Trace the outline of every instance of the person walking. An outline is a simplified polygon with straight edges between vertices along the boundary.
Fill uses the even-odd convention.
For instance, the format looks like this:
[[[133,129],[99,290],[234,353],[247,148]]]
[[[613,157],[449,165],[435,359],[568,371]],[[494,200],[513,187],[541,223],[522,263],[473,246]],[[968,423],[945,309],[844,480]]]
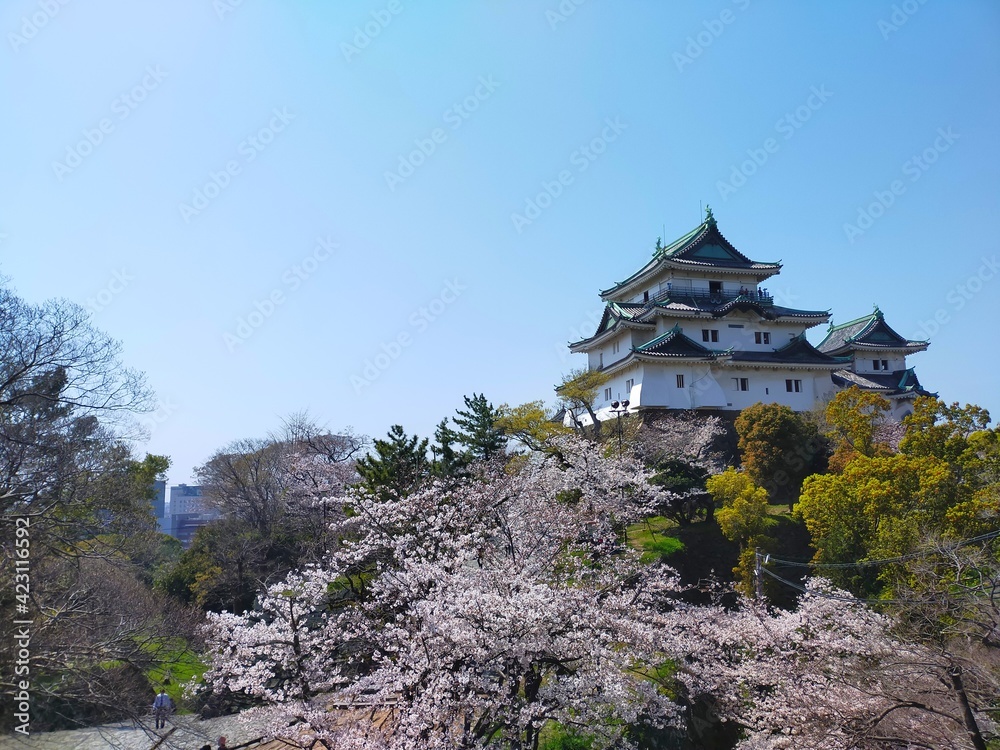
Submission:
[[[153,710],[156,729],[166,728],[167,718],[172,711],[174,705],[172,700],[163,687],[154,700],[153,705]]]
[[[218,739],[218,750],[228,750],[227,740],[225,736],[220,736]]]

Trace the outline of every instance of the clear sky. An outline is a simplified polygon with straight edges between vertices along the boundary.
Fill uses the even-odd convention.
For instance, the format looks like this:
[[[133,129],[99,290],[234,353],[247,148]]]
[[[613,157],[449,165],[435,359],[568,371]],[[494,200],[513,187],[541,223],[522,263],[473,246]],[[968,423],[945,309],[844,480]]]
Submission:
[[[91,307],[96,324],[122,342],[127,363],[146,372],[162,403],[147,449],[173,457],[172,482],[188,481],[192,468],[232,439],[266,434],[291,412],[307,409],[325,425],[381,436],[394,422],[426,435],[469,394],[483,391],[494,403],[548,400],[561,374],[585,362],[566,353],[565,342],[591,334],[601,307],[597,293],[647,262],[658,236],[671,241],[701,222],[700,204],[711,204],[723,233],[749,257],[785,263],[768,287],[784,305],[832,310],[835,323],[864,315],[877,303],[900,334],[932,339],[930,350],[911,358],[924,385],[948,400],[979,403],[1000,415],[997,391],[1000,210],[1000,4],[987,0],[811,3],[746,0],[682,3],[582,0],[508,2],[181,0],[153,4],[122,0],[9,0],[1,6],[0,273],[29,301],[61,296]]]

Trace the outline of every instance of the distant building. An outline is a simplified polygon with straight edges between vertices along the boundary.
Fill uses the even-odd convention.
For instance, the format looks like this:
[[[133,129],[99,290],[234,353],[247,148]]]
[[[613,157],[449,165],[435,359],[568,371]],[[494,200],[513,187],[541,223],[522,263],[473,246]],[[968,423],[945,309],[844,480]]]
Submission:
[[[761,283],[781,272],[781,263],[756,261],[740,253],[721,233],[710,209],[703,223],[666,247],[658,244],[651,261],[629,277],[600,293],[607,307],[594,335],[570,345],[570,351],[588,356],[588,369],[604,372],[609,376],[593,407],[598,420],[613,418],[622,401],[629,411],[676,409],[739,411],[757,402],[784,404],[799,412],[821,407],[839,390],[854,385],[880,393],[890,400],[896,420],[912,410],[912,399],[925,394],[905,356],[927,349],[927,342],[906,340],[888,327],[877,307],[872,315],[830,328],[825,340],[816,348],[806,338],[806,330],[830,321],[830,311],[795,309],[778,304]],[[590,422],[587,413],[566,413],[566,424]]]
[[[169,514],[169,534],[180,541],[185,549],[189,548],[194,536],[198,529],[221,517],[221,513],[207,504],[204,500],[201,487],[196,485],[192,486],[181,484],[170,487]]]

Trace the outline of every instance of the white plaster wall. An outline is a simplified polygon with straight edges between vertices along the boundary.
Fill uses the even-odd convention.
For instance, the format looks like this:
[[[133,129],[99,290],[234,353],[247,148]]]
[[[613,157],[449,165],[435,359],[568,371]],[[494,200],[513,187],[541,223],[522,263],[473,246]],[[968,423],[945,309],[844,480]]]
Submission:
[[[722,387],[727,399],[727,409],[740,410],[759,402],[784,404],[797,411],[807,411],[818,407],[832,388],[832,381],[828,372],[817,374],[801,370],[763,369],[757,370],[722,367],[714,371],[717,380]],[[787,392],[785,379],[802,380],[802,392]],[[733,378],[748,378],[749,391],[733,390]]]
[[[890,372],[907,369],[905,356],[901,356],[897,354],[882,354],[870,352],[857,352],[854,357],[854,371],[860,374],[884,374],[883,369],[875,370],[873,360],[880,360],[884,359],[888,360],[888,372]]]

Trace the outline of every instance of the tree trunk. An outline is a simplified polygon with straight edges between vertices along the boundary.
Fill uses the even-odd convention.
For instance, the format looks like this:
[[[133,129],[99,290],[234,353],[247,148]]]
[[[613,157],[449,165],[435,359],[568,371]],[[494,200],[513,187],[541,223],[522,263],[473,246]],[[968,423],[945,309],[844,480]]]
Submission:
[[[981,734],[965,690],[962,678],[962,668],[953,664],[948,671],[954,690],[962,707],[964,723],[974,748],[978,750],[987,750],[987,746]]]

